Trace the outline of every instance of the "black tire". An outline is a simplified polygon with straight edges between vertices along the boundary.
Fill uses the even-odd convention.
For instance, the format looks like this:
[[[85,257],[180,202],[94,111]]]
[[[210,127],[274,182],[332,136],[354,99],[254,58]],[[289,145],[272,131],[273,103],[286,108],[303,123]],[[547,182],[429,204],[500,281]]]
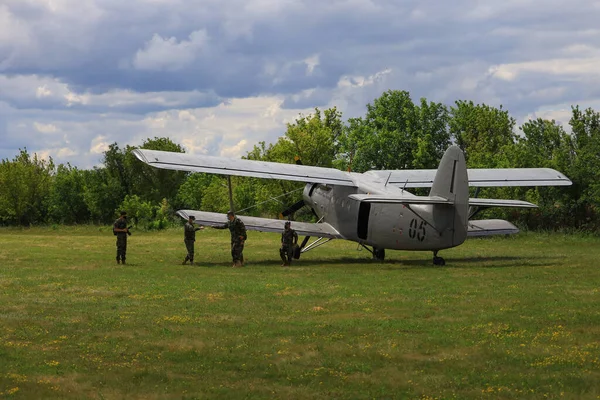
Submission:
[[[380,261],[383,261],[385,258],[385,249],[380,249],[374,248],[373,251],[373,259]]]

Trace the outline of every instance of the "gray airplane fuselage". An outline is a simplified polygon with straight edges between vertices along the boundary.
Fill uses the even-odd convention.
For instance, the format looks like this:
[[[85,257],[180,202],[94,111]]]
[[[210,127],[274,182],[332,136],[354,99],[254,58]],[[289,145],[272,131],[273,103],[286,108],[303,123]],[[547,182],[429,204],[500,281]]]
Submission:
[[[419,197],[387,183],[371,173],[352,174],[354,186],[306,184],[303,194],[304,202],[312,208],[321,221],[329,223],[346,239],[372,246],[376,249],[417,250],[438,250],[457,246],[463,243],[467,236],[469,197],[468,177],[464,156],[458,147],[453,146],[447,150],[442,158],[428,197]],[[356,194],[359,198],[350,198]]]
[[[365,178],[359,174],[354,174],[357,187],[316,184],[306,184],[303,194],[304,202],[313,209],[319,219],[333,226],[347,239],[382,249],[411,250],[436,250],[456,246],[462,243],[455,241],[451,231],[451,211],[449,206],[388,204],[382,203],[367,203],[352,199],[347,196],[355,194],[388,195],[392,196],[415,197],[410,192],[394,187],[385,185],[385,182],[375,182],[376,177]],[[439,233],[432,225],[433,221],[441,228]]]

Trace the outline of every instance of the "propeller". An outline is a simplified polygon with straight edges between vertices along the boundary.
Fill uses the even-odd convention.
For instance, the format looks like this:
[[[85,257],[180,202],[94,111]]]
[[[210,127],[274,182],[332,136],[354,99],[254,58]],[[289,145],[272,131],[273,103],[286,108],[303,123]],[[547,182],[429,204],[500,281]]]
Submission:
[[[305,200],[301,200],[284,210],[281,214],[282,218],[286,218],[306,205]],[[300,259],[301,250],[305,247],[309,240],[311,236],[305,236],[300,246],[296,247],[293,255],[295,259]],[[299,156],[295,156],[295,164],[299,165],[303,165],[303,164]],[[312,213],[317,216],[313,209],[311,208]]]
[[[280,213],[280,217],[281,219],[289,217],[289,216],[297,211],[302,208],[305,204],[304,200],[300,200],[287,208]],[[301,160],[299,156],[295,156],[294,158],[296,166],[297,165],[303,165]]]
[[[290,215],[302,208],[305,204],[304,200],[300,200],[291,206],[287,208],[281,212],[281,217],[286,218]]]

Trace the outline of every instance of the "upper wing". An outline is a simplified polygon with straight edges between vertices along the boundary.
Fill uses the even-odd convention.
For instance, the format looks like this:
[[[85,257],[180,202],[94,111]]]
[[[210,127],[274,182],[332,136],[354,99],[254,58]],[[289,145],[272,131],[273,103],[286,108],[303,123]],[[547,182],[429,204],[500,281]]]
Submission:
[[[525,201],[520,200],[504,199],[498,199],[476,198],[469,198],[469,206],[478,206],[486,208],[489,207],[510,207],[533,208],[537,208],[538,206],[532,203]]]
[[[292,228],[300,235],[330,238],[345,239],[341,234],[330,225],[326,223],[314,223],[292,222]],[[251,230],[267,232],[283,232],[286,220],[271,219],[258,217],[242,216],[237,216],[244,224],[247,230]],[[188,220],[188,216],[193,215],[196,223],[200,225],[215,226],[224,225],[227,220],[226,214],[191,210],[180,210],[176,213],[183,218]]]
[[[530,186],[568,186],[573,183],[563,174],[551,168],[499,168],[497,169],[468,169],[469,186],[476,187]],[[365,173],[372,175],[393,185],[409,188],[424,187],[431,187],[437,170],[433,169],[425,170],[393,170],[369,171]]]
[[[336,169],[301,165],[228,158],[202,155],[192,155],[181,153],[142,149],[132,150],[138,159],[154,167],[185,171],[211,173],[229,175],[297,181],[309,183],[317,183],[332,184],[344,186],[355,186],[350,174]]]

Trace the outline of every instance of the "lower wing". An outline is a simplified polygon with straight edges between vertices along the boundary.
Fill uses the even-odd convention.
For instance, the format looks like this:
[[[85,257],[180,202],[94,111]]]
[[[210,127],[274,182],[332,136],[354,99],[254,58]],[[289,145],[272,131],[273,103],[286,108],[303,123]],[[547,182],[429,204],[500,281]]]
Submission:
[[[468,230],[467,237],[476,237],[498,235],[502,235],[515,234],[519,232],[519,229],[511,223],[507,221],[498,219],[491,219],[487,220],[472,220],[468,221]]]
[[[344,237],[328,223],[313,223],[297,222],[293,221],[291,226],[299,235],[317,237],[344,239]],[[249,230],[280,233],[284,231],[284,227],[286,220],[273,219],[238,215],[237,217],[244,223],[245,227]],[[227,220],[226,214],[191,210],[180,210],[176,213],[183,218],[187,220],[189,216],[195,216],[195,224],[210,226],[215,226],[224,225]]]

